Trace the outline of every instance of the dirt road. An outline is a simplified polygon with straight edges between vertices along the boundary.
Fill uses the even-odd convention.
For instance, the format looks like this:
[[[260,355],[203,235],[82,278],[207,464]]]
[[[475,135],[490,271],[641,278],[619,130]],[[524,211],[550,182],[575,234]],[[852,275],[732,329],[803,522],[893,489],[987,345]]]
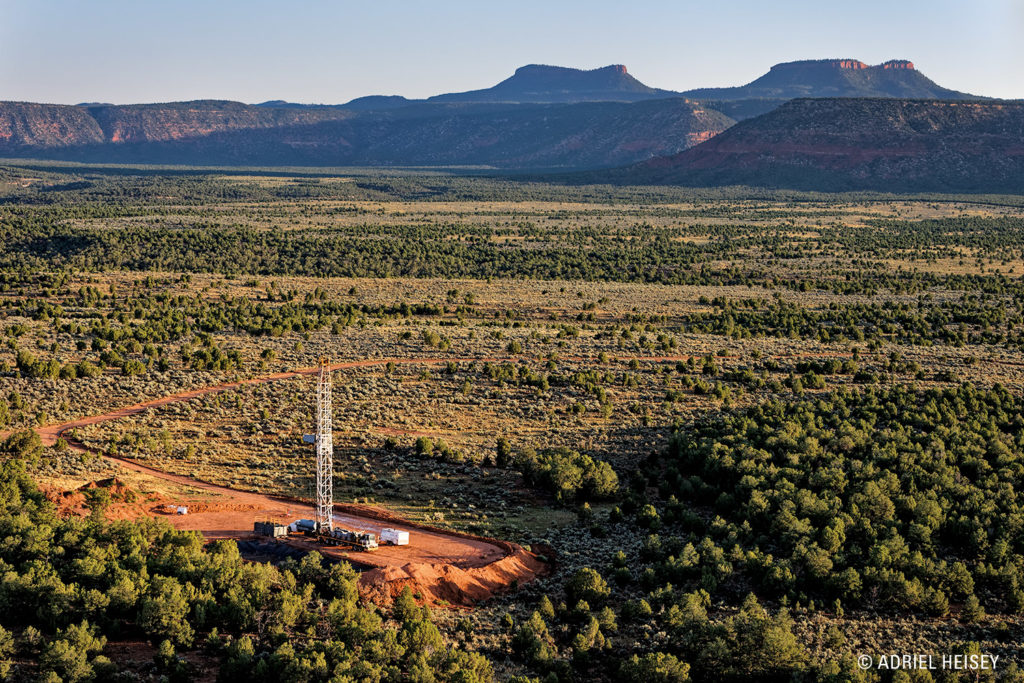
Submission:
[[[319,367],[315,366],[243,380],[213,385],[199,389],[175,393],[161,398],[139,403],[106,413],[81,418],[68,422],[35,428],[44,445],[51,446],[66,431],[142,413],[148,409],[189,400],[200,396],[228,391],[247,385],[256,385],[313,375],[319,372]],[[425,358],[386,358],[344,362],[329,365],[331,371],[355,368],[381,366],[390,363],[398,365],[434,365],[450,363],[485,362],[515,362],[519,359],[508,357],[475,357],[445,358],[429,357]],[[701,355],[687,354],[670,356],[620,356],[609,358],[612,361],[678,362],[701,357]],[[819,353],[815,354],[787,354],[776,358],[802,358],[849,357],[850,353]],[[563,361],[574,362],[596,359],[577,357],[566,357]],[[163,476],[162,471],[150,469],[151,473]],[[0,440],[6,437],[9,433],[0,433]]]

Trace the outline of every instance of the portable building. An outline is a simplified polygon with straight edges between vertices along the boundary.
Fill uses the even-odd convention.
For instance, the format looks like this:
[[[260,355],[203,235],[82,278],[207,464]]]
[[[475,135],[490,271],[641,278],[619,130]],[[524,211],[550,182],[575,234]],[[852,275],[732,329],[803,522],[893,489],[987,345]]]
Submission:
[[[285,525],[272,522],[254,522],[254,533],[264,536],[275,538],[283,537],[287,535],[289,529]]]
[[[407,531],[390,528],[384,528],[381,532],[380,538],[382,542],[392,545],[409,545],[409,532]]]

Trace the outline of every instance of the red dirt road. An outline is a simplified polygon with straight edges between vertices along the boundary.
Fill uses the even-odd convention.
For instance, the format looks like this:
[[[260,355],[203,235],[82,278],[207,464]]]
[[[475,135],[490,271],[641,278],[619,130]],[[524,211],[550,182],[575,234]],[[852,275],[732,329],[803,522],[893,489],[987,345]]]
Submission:
[[[297,378],[318,373],[320,367],[308,367],[291,371],[278,373],[250,379],[213,385],[199,389],[172,394],[164,397],[136,404],[103,414],[85,417],[64,423],[43,426],[36,429],[44,445],[51,446],[64,431],[139,414],[151,408],[189,400],[200,396],[232,390],[245,385],[255,385]],[[393,364],[436,365],[451,362],[459,363],[470,362],[516,362],[514,357],[486,357],[436,358],[387,358],[345,362],[329,365],[330,371]],[[642,356],[614,357],[609,360],[624,361],[634,360],[652,362],[665,362],[686,361],[695,355],[677,355],[673,356]],[[805,354],[809,357],[846,356],[850,354]],[[565,358],[566,361],[589,360],[582,358]],[[0,439],[6,438],[9,433],[0,433]],[[153,473],[164,474],[156,470],[149,470]]]
[[[65,431],[139,414],[151,408],[189,400],[200,396],[228,391],[247,385],[255,385],[297,378],[318,373],[320,367],[308,367],[249,379],[213,385],[199,389],[171,394],[161,398],[143,402],[103,414],[84,417],[68,422],[35,428],[45,446],[52,446]],[[329,366],[331,371],[355,368],[380,366],[388,363],[434,365],[452,362],[458,363],[471,362],[514,362],[518,359],[507,357],[432,358],[386,358],[336,363]],[[626,356],[609,358],[616,361],[677,362],[701,357],[689,354],[670,356]],[[817,354],[786,354],[777,358],[795,358],[850,357],[850,353],[821,353]],[[156,476],[166,476],[162,471],[146,468]],[[589,360],[582,358],[570,357],[562,360],[571,361]],[[0,433],[0,440],[6,438],[11,432]]]
[[[176,393],[160,398],[136,404],[103,414],[85,417],[64,423],[44,426],[36,429],[45,446],[51,446],[64,431],[139,414],[151,408],[189,400],[200,396],[232,390],[247,385],[257,385],[276,381],[292,379],[319,372],[319,367],[310,367],[244,380],[214,385],[194,390]],[[419,359],[411,358],[399,359],[388,359],[353,361],[329,365],[331,371],[343,369],[384,365],[390,362],[397,364],[438,364],[450,362],[497,361],[505,359],[479,359],[475,358],[451,359],[431,358]],[[0,439],[7,437],[6,433],[0,435]]]

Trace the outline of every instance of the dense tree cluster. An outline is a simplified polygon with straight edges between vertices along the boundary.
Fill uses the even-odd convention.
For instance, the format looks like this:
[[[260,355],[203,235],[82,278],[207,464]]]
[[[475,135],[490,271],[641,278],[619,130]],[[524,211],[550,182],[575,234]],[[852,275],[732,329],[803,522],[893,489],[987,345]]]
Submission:
[[[1009,216],[985,217],[974,215],[963,215],[951,218],[914,220],[873,219],[867,222],[873,230],[854,231],[825,228],[823,238],[857,256],[887,256],[897,251],[914,259],[943,258],[963,258],[964,248],[981,249],[989,256],[1002,259],[1021,258],[1024,252],[1024,219]]]
[[[4,330],[9,348],[15,351],[15,365],[22,377],[49,379],[92,378],[113,367],[125,375],[137,375],[153,370],[166,371],[173,361],[166,346],[182,342],[181,366],[204,371],[230,371],[243,369],[243,361],[237,350],[220,348],[213,335],[228,333],[275,337],[329,329],[334,333],[370,318],[379,319],[442,315],[446,309],[435,304],[399,302],[389,305],[328,301],[322,289],[302,295],[293,290],[283,292],[273,281],[256,298],[227,296],[209,300],[200,292],[190,295],[168,293],[164,288],[177,284],[188,285],[186,274],[183,281],[146,277],[124,292],[87,285],[73,291],[67,284],[67,275],[41,274],[32,277],[8,278],[7,289],[24,296],[13,296],[0,302],[0,318],[25,318],[50,324],[54,332],[75,339],[75,354],[86,357],[76,362],[66,362],[58,355],[47,356],[19,345],[29,328],[22,322],[10,325]]]
[[[939,616],[975,597],[992,612],[1024,612],[1024,547],[1021,543],[1024,434],[1024,403],[1001,387],[985,390],[968,387],[921,391],[906,386],[859,392],[841,390],[820,398],[794,402],[772,401],[680,431],[652,480],[667,502],[662,512],[653,511],[659,523],[687,533],[651,537],[648,555],[661,559],[655,571],[674,583],[698,582],[710,589],[739,575],[765,597],[893,607]],[[709,522],[682,501],[708,511]]]
[[[730,300],[722,296],[704,303],[712,310],[682,316],[681,325],[685,331],[709,333],[738,338],[769,336],[820,340],[825,342],[838,340],[867,341],[882,340],[925,346],[944,344],[959,346],[983,344],[999,344],[1018,349],[1024,347],[1024,297],[1017,295],[1010,297],[980,293],[936,300],[930,295],[920,295],[916,301],[883,301],[868,303],[832,303],[827,308],[816,310],[777,298],[768,302],[756,299]]]
[[[580,236],[578,245],[567,244],[563,233],[548,235],[543,249],[511,249],[485,238],[474,238],[459,224],[418,227],[372,224],[332,230],[269,230],[201,225],[175,230],[139,227],[114,233],[105,230],[43,226],[4,230],[0,219],[0,237],[8,246],[0,265],[33,265],[93,271],[114,270],[243,273],[262,275],[310,275],[340,277],[448,277],[485,279],[492,277],[579,280],[618,280],[680,284],[748,284],[765,278],[738,268],[712,269],[701,264],[720,258],[735,245],[717,241],[693,244],[660,236],[634,235],[631,247],[624,249],[621,235],[615,233]]]
[[[593,501],[611,497],[618,490],[618,477],[610,465],[589,455],[576,452],[564,447],[537,452],[532,449],[525,449],[516,456],[514,464],[523,474],[526,482],[552,492],[558,500],[566,503],[574,501]]]
[[[617,612],[608,605],[616,599],[600,574],[589,567],[575,571],[565,586],[565,600],[557,604],[543,595],[535,611],[518,623],[511,622],[513,650],[534,669],[562,679],[586,680],[610,676],[615,680],[674,683],[689,681],[692,673],[697,680],[779,680],[800,671],[807,680],[830,680],[828,676],[845,670],[856,675],[852,662],[816,668],[810,665],[808,654],[794,636],[792,616],[783,608],[772,614],[752,595],[748,594],[737,612],[722,620],[709,617],[710,596],[702,589],[688,594],[670,589],[654,592],[650,598],[629,601]],[[622,628],[633,629],[646,623],[667,635],[658,649],[616,650],[611,639]]]

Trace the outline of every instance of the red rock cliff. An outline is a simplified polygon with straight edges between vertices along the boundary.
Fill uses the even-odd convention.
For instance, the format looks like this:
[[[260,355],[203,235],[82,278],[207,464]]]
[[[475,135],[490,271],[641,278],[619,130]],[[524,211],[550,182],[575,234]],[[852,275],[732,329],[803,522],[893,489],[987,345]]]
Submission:
[[[890,60],[880,65],[882,69],[889,70],[914,70],[914,65],[911,61],[905,60]]]

